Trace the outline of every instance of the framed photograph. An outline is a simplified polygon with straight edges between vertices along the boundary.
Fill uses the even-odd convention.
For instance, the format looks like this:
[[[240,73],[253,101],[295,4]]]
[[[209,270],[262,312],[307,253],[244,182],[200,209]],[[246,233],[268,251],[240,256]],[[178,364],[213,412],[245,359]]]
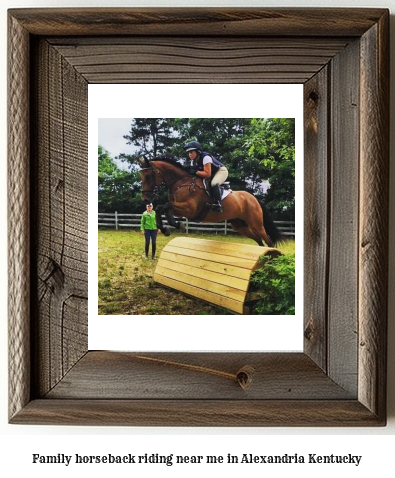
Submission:
[[[174,351],[270,351],[303,350],[303,84],[253,84],[245,92],[245,84],[95,84],[88,86],[89,112],[89,350]],[[163,161],[153,161],[157,168],[163,168],[169,183],[173,184],[175,175],[180,175],[180,182],[171,186],[177,197],[173,201],[182,206],[175,216],[183,217],[184,232],[165,226],[156,237],[156,259],[151,261],[152,244],[148,246],[148,260],[144,253],[144,239],[140,232],[141,214],[146,208],[141,191],[150,188],[141,184],[141,154],[153,159],[167,154]],[[205,203],[209,197],[194,174],[190,176],[189,159],[183,145],[196,133],[210,153],[227,167],[231,198],[222,200],[225,210],[204,221],[195,222],[189,207],[201,207],[191,202],[200,196]],[[256,241],[233,230],[230,221],[245,197],[249,201],[246,210],[250,223],[262,221],[261,204],[271,200],[272,209],[264,213],[264,227],[271,217],[281,220],[270,233],[273,240],[280,231],[283,235],[277,246],[260,248]],[[277,256],[280,250],[284,256],[279,262],[289,269],[289,277],[281,299],[281,286],[270,287],[268,279],[260,299],[259,285],[252,291],[259,269],[258,258],[265,254]],[[163,183],[152,192],[153,210],[168,202],[169,187]],[[240,335],[240,320],[245,328],[260,332],[255,334]],[[99,148],[99,192],[97,181],[97,162]],[[265,199],[269,185],[272,194]],[[267,152],[265,159],[259,145]],[[131,112],[139,117],[130,119]],[[253,118],[259,114],[266,118]]]
[[[267,9],[261,8],[195,9],[82,8],[76,9],[15,9],[9,11],[9,97],[9,422],[19,424],[163,426],[382,426],[386,425],[386,362],[389,134],[389,12],[385,9]],[[246,90],[269,84],[300,84],[303,90],[303,170],[303,349],[298,351],[222,350],[214,345],[213,350],[131,351],[91,349],[88,344],[88,116],[88,86],[97,84],[244,85]],[[260,335],[258,330],[238,319],[240,337]],[[211,322],[195,322],[190,332],[210,335]],[[178,334],[169,327],[162,339]]]

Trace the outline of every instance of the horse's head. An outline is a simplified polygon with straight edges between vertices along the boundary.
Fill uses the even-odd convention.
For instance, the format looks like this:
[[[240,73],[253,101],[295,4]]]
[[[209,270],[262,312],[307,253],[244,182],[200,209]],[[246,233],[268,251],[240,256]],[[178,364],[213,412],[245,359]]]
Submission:
[[[151,162],[145,158],[140,160],[141,169],[142,189],[142,199],[146,202],[151,202],[155,191],[157,187],[163,182],[163,178],[161,176],[159,171],[155,168]]]

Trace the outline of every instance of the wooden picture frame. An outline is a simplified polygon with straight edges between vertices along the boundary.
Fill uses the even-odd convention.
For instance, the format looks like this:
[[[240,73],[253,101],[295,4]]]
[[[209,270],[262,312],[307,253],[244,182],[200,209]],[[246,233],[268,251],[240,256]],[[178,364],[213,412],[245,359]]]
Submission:
[[[383,426],[386,422],[386,361],[389,119],[389,12],[384,9],[192,9],[82,8],[78,9],[13,9],[9,13],[9,421],[16,424],[168,426]],[[137,83],[194,83],[303,83],[305,112],[305,254],[304,353],[127,353],[87,350],[87,87],[89,83]]]

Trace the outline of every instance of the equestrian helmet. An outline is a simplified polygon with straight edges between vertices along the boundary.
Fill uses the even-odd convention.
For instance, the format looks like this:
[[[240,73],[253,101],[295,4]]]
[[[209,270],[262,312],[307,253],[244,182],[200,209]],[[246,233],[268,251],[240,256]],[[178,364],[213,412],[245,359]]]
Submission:
[[[187,151],[185,152],[194,151],[196,150],[200,152],[202,151],[202,147],[200,143],[196,141],[191,141],[186,144],[184,148]]]

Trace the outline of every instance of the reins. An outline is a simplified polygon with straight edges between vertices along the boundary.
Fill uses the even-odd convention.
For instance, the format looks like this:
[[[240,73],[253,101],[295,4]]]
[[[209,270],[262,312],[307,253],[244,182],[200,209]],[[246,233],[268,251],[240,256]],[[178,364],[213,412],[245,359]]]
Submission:
[[[169,190],[176,185],[174,192],[180,189],[185,187],[189,188],[189,193],[191,194],[197,190],[195,189],[200,189],[205,190],[204,185],[200,186],[196,181],[196,176],[192,176],[188,174],[171,182],[165,180],[164,176],[160,170],[154,167],[154,166],[151,162],[149,167],[141,168],[142,171],[146,170],[150,170],[155,176],[155,174],[159,175],[164,183],[168,186]],[[154,194],[158,187],[157,185],[152,189],[142,189],[142,193]],[[184,184],[177,185],[178,182],[186,180],[185,179],[191,180]]]
[[[203,189],[205,188],[197,184],[196,179],[196,177],[192,176],[184,176],[186,177],[181,179],[181,180],[186,179],[192,179],[188,183],[177,186],[175,190],[176,191],[182,188],[187,187],[189,188],[189,193],[191,194],[196,191],[197,187],[199,189]],[[175,185],[177,183],[176,181]]]

